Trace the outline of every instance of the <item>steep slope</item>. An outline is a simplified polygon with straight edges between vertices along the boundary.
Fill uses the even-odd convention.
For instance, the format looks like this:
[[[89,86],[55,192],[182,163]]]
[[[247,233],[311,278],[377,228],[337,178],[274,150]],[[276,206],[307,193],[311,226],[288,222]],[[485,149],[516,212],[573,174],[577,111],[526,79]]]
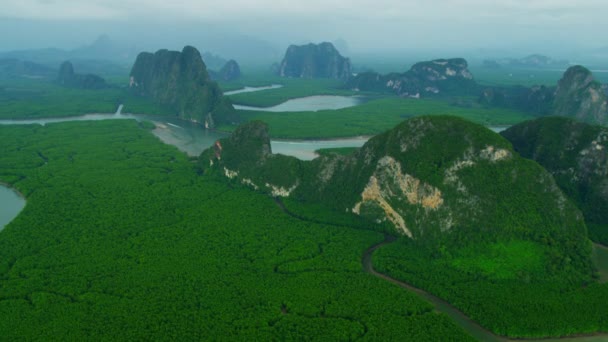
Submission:
[[[542,165],[551,173],[562,190],[581,208],[590,231],[591,238],[608,245],[608,129],[574,121],[568,118],[548,117],[522,123],[512,127],[501,133],[506,138],[512,143],[516,151],[524,157],[533,159]]]
[[[352,67],[349,59],[342,56],[336,48],[331,43],[325,42],[320,44],[310,44],[299,46],[293,45],[289,46],[281,63],[278,72],[279,76],[283,77],[302,78],[321,78],[348,79],[351,75],[352,71]]]
[[[384,76],[374,72],[368,72],[360,74],[355,77],[348,82],[347,86],[352,89],[364,91],[388,91],[393,92],[400,96],[413,98],[443,94],[463,94],[477,91],[477,86],[470,71],[468,69],[468,64],[466,60],[461,58],[456,58],[452,59],[441,59],[430,61],[416,63],[411,69],[404,73],[392,73]]]
[[[561,80],[559,81],[554,100],[553,113],[556,115],[573,117],[580,121],[604,125],[608,124],[608,99],[604,92],[600,83],[594,80],[592,73],[587,69],[581,66],[575,66],[568,69]]]
[[[230,81],[235,81],[241,77],[241,73],[240,68],[238,64],[235,60],[230,60],[223,65],[219,71],[208,70],[210,76],[213,80]]]
[[[57,82],[61,85],[68,87],[78,88],[85,89],[100,89],[105,88],[108,86],[103,78],[93,74],[87,74],[83,75],[75,73],[72,63],[68,61],[66,61],[61,64],[57,78]]]
[[[259,122],[250,123],[239,128],[230,138],[221,140],[213,148],[201,154],[201,163],[207,170],[218,170],[228,177],[276,196],[290,197],[305,202],[318,202],[342,212],[349,211],[378,222],[388,222],[399,232],[434,250],[444,244],[457,246],[509,239],[531,240],[548,245],[556,252],[548,262],[556,267],[590,273],[589,255],[590,249],[581,212],[562,194],[549,173],[534,162],[522,158],[513,151],[508,141],[484,127],[452,117],[420,117],[408,120],[389,131],[373,138],[352,156],[323,156],[309,162],[271,153],[266,124]]]
[[[239,121],[234,109],[228,99],[224,98],[221,90],[216,83],[210,80],[206,67],[199,52],[193,47],[187,46],[180,52],[176,51],[160,50],[153,54],[145,52],[139,54],[131,72],[130,88],[137,94],[151,98],[156,102],[174,109],[177,116],[182,119],[198,122],[204,122],[207,127],[213,127],[217,124],[224,123],[233,123]]]

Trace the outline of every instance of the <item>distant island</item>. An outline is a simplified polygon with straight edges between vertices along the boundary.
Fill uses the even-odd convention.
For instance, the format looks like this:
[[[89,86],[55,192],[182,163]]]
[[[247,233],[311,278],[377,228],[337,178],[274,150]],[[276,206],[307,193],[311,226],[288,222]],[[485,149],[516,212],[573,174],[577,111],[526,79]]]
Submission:
[[[277,74],[282,77],[301,78],[326,78],[341,79],[345,80],[351,77],[352,69],[351,63],[349,59],[342,56],[332,43],[324,42],[319,44],[295,45],[289,46],[281,63],[278,67]]]
[[[85,89],[100,89],[108,87],[108,86],[104,79],[99,76],[92,74],[86,74],[84,75],[75,73],[73,65],[70,61],[65,61],[60,65],[57,81],[62,86]]]
[[[223,94],[216,82],[212,81],[200,54],[196,48],[187,45],[181,52],[177,51],[161,50],[154,53],[143,52],[139,54],[131,71],[129,86],[133,93],[150,98],[157,103],[172,108],[176,116],[183,119],[204,124],[207,128],[212,128],[221,123],[234,123],[240,121],[231,103]]]
[[[391,92],[403,97],[408,97],[417,98],[441,94],[464,94],[476,91],[477,85],[472,74],[468,69],[468,64],[466,60],[462,58],[455,58],[451,59],[441,59],[416,63],[411,69],[404,73],[391,73],[384,76],[374,72],[366,72],[359,74],[351,79],[347,84],[348,88],[359,91],[386,91]]]

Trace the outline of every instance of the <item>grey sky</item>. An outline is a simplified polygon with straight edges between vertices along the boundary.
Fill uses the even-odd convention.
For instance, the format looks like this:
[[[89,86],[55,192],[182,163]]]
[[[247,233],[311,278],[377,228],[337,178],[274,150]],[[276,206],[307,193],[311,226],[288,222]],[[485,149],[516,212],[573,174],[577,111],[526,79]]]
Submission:
[[[124,28],[144,22],[150,27],[159,22],[164,29],[187,22],[203,31],[205,25],[267,40],[277,45],[295,42],[331,40],[344,38],[355,52],[369,49],[396,50],[411,48],[431,49],[440,47],[454,50],[472,48],[506,49],[512,47],[533,49],[536,45],[548,49],[563,49],[571,51],[608,45],[603,39],[608,28],[608,20],[604,19],[608,11],[608,0],[426,0],[422,1],[404,0],[314,0],[298,1],[274,0],[0,0],[0,29],[12,27],[8,23],[20,23],[22,28],[32,21],[32,32],[20,31],[24,38],[39,36],[65,25],[78,22],[82,30],[73,34],[73,39],[61,41],[56,44],[77,44],[94,39],[96,34],[107,33],[114,37],[121,34],[111,31],[113,26]],[[19,47],[17,43],[4,35],[0,39],[0,50]]]

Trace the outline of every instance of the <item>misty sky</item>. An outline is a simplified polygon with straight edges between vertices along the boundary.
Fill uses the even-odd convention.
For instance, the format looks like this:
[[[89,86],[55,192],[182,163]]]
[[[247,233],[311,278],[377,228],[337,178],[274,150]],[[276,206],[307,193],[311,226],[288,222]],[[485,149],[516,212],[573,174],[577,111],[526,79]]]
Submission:
[[[290,43],[345,39],[352,51],[424,49],[450,50],[481,49],[528,49],[531,54],[535,48],[568,53],[583,48],[607,47],[608,40],[604,38],[608,28],[608,0],[423,0],[313,0],[297,1],[273,0],[0,0],[0,50],[48,46],[71,48],[89,43],[104,32],[114,39],[133,39],[152,40],[156,37],[181,37],[185,40],[196,35],[229,33],[246,35],[279,46]]]

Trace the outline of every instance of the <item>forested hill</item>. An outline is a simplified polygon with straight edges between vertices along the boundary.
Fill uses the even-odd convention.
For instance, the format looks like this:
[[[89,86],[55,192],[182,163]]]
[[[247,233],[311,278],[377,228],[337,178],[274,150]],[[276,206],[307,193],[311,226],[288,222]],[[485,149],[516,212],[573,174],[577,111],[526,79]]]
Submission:
[[[319,44],[293,45],[289,46],[281,63],[278,72],[279,76],[283,77],[302,78],[320,78],[347,79],[351,77],[352,67],[349,59],[342,56],[332,43],[325,42]]]
[[[397,231],[432,249],[437,249],[443,246],[458,248],[468,244],[515,239],[539,242],[551,250],[547,263],[562,270],[567,269],[576,274],[591,274],[590,249],[583,217],[578,209],[562,193],[549,173],[536,163],[523,158],[513,151],[508,141],[485,127],[452,117],[420,117],[407,120],[393,129],[371,139],[360,150],[349,156],[323,156],[309,162],[271,153],[267,127],[263,122],[253,122],[242,126],[229,138],[223,139],[201,155],[201,165],[208,172],[219,172],[255,189],[305,202],[319,202],[340,212],[352,212],[373,221],[388,221]]]
[[[473,75],[468,69],[468,64],[466,60],[462,58],[453,58],[449,59],[439,59],[430,61],[426,61],[417,63],[404,73],[392,73],[385,75],[381,75],[375,72],[366,72],[358,75],[349,80],[347,87],[353,89],[363,91],[386,91],[394,93],[402,97],[412,97],[417,98],[438,95],[471,94],[477,94],[479,91],[479,87],[475,81]]]
[[[165,105],[173,109],[179,118],[203,123],[209,127],[213,127],[217,124],[238,122],[238,118],[232,105],[215,82],[211,81],[205,65],[198,50],[192,46],[187,46],[180,52],[176,51],[160,50],[155,53],[142,52],[138,56],[130,74],[130,87],[134,93],[148,97],[160,104]]]
[[[564,193],[574,201],[583,212],[589,228],[591,238],[604,244],[608,244],[608,128],[577,122],[572,119],[559,117],[548,117],[522,123],[512,127],[501,133],[506,138],[511,142],[516,150],[524,157],[533,159],[549,170]]]

